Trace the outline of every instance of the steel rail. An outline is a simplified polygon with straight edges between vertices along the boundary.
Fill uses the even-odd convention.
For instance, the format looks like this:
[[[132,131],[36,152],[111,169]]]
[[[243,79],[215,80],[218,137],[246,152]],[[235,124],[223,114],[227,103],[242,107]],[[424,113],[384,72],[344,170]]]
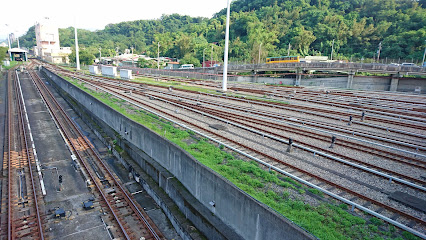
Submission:
[[[46,95],[43,94],[43,92],[38,84],[40,84],[41,79],[37,79],[37,78],[34,72],[30,71],[30,75],[32,78],[33,82],[40,94],[47,104],[48,107],[59,125],[58,127],[61,128],[62,131],[74,152],[75,155],[78,156],[86,171],[89,175],[92,181],[95,185],[102,198],[107,205],[115,220],[118,224],[122,233],[126,239],[130,240],[131,238],[127,233],[117,214],[115,212],[111,204],[104,193],[101,187],[96,180],[96,178],[91,171],[89,167],[85,161],[83,161],[84,157],[79,153],[78,148],[71,140],[72,138],[66,129],[65,122],[61,121],[61,117],[58,114],[53,105],[53,101],[47,99]],[[57,108],[60,112],[64,109]],[[37,83],[35,79],[39,82]]]
[[[209,96],[229,99],[237,101],[249,103],[254,104],[252,103],[258,104],[263,106],[272,107],[264,102],[264,101],[252,99],[242,99],[237,97],[229,96],[220,96],[216,94],[213,94],[182,89],[179,89],[179,91],[187,92],[205,95]],[[376,136],[371,136],[367,134],[358,132],[341,129],[337,129],[340,131],[349,133],[353,135],[360,135],[372,138],[378,140],[387,141],[412,148],[426,150],[426,147],[419,146],[408,143],[397,141],[391,139],[387,139]],[[407,135],[426,139],[426,136],[407,131],[396,129],[391,129],[387,127],[382,126],[358,121],[351,121],[354,123],[375,128],[377,128],[391,132],[399,133]],[[102,77],[95,77],[95,79],[105,80],[113,80],[118,82],[130,84],[128,83],[130,82],[116,79],[111,79]],[[318,113],[312,113],[322,117],[335,119],[336,120],[342,120],[341,118],[333,117]],[[296,111],[293,109],[289,109],[284,105],[274,105],[273,107],[277,107],[285,109],[292,111]],[[312,114],[309,111],[297,110],[299,112],[303,113]],[[161,88],[168,88],[164,86],[154,85],[153,86]],[[66,73],[74,77],[75,73]],[[134,85],[138,85],[140,84],[132,83]],[[81,74],[80,75],[86,76],[88,75]],[[152,85],[151,83],[146,85]]]
[[[317,154],[330,159],[335,160],[350,166],[361,169],[367,172],[369,172],[387,179],[391,179],[395,181],[403,184],[426,192],[426,188],[424,187],[384,173],[365,167],[364,166],[347,161],[341,158],[343,156],[339,154],[340,158],[331,155],[311,148],[306,147],[300,144],[292,144],[296,147]],[[172,102],[168,100],[163,99],[162,101],[197,113],[220,121],[237,127],[260,135],[266,137],[273,139],[282,143],[288,144],[288,141],[271,135],[273,132],[266,133],[266,131],[262,132],[254,129],[255,127],[250,128],[226,119],[219,117],[185,106],[180,103]],[[404,175],[405,178],[408,178],[414,181],[421,181],[421,183],[426,183],[426,182],[422,180],[414,179]],[[395,172],[387,169],[384,170],[391,172],[396,175],[402,175]],[[381,169],[380,167],[375,166],[373,167]],[[368,166],[368,163],[362,163]],[[158,99],[162,100],[158,97],[154,97]],[[354,161],[356,159],[350,159]],[[313,145],[308,145],[311,147]]]
[[[12,85],[12,79],[13,74],[11,74],[11,72],[13,70],[9,70],[8,79],[7,89],[8,93],[8,99],[7,97],[8,105],[7,103],[8,117],[7,123],[8,129],[8,194],[8,220],[9,218],[8,225],[8,240],[12,240],[14,237],[14,228],[13,224],[14,224],[12,212],[12,176],[11,163],[12,159],[11,154],[12,129],[13,119],[12,121],[13,107],[13,98],[12,93],[13,89],[11,85]]]
[[[288,122],[284,122],[290,125],[297,127],[306,128],[312,130],[326,133],[339,136],[358,141],[371,144],[401,152],[416,156],[426,157],[426,155],[415,152],[408,151],[403,149],[397,148],[390,146],[357,138],[327,131],[315,128],[313,128],[303,125],[299,125]],[[403,146],[406,146],[418,149],[426,150],[426,147],[422,147],[417,145],[413,145],[408,143],[394,141],[391,139],[384,138],[372,135],[362,134],[361,132],[356,134],[366,137],[370,137],[374,139],[379,140],[386,141],[391,143],[400,144]],[[236,111],[245,111],[246,115],[249,112],[256,112],[251,109],[232,106],[228,104],[215,103],[201,100],[197,99],[197,101],[222,107],[226,106],[231,109],[239,109]],[[258,111],[255,113],[261,113],[262,116],[256,115],[258,117],[267,119],[270,117],[274,117],[279,118],[277,119],[283,119],[281,117],[273,114],[268,114],[263,111]],[[178,96],[173,94],[161,92],[157,90],[151,90],[162,94],[169,95],[173,95],[177,97],[182,98],[189,99],[189,97]],[[134,87],[128,84],[124,83],[124,84],[130,87]],[[336,130],[344,132],[343,130],[334,128]],[[353,131],[352,133],[353,136],[355,135]],[[268,117],[262,117],[266,115]],[[312,123],[310,124],[317,125]],[[282,122],[281,120],[278,122]]]
[[[131,198],[127,192],[118,181],[116,177],[101,159],[101,158],[96,151],[94,151],[93,147],[89,141],[86,138],[79,128],[78,128],[65,111],[61,111],[65,118],[68,119],[68,124],[70,124],[76,132],[78,132],[85,144],[86,144],[90,147],[88,148],[97,159],[97,160],[109,175],[121,192],[125,196],[125,200],[129,203],[129,205],[136,214],[140,220],[140,221],[144,223],[145,227],[148,229],[155,239],[161,239],[154,228],[151,225],[147,219],[142,213],[136,205],[136,204]],[[51,97],[56,106],[60,107],[56,100],[50,91],[46,90],[47,94]],[[42,85],[45,89],[46,88],[43,83]]]
[[[37,222],[40,239],[42,240],[44,239],[41,219],[40,212],[38,206],[38,202],[34,177],[33,174],[32,165],[29,148],[28,146],[27,131],[25,127],[25,118],[23,114],[23,103],[21,98],[19,98],[21,92],[17,91],[17,100],[19,108],[18,112],[20,116],[20,120],[22,125],[22,130],[24,139],[24,145],[27,156],[29,170],[31,183],[32,187],[32,191],[34,198],[34,207],[36,211]],[[16,74],[17,82],[19,78],[19,77],[17,72],[15,72]],[[18,88],[18,86],[15,87]]]
[[[354,202],[339,196],[304,180],[288,173],[287,172],[250,155],[228,145],[210,136],[191,128],[184,124],[176,121],[164,115],[170,115],[161,110],[157,110],[163,114],[160,114],[141,105],[143,103],[137,100],[129,100],[129,97],[103,88],[102,91],[106,92],[118,98],[126,101],[144,110],[184,128],[193,131],[198,134],[243,155],[283,174],[319,190],[324,193],[334,198],[342,201],[352,206],[379,218],[396,226],[409,232],[421,237],[425,237],[425,235],[416,230],[373,211]],[[411,219],[415,219],[418,223],[426,224],[426,222],[420,219],[394,208],[367,197],[361,194],[354,192],[351,190],[343,187],[332,182],[317,176],[307,171],[300,169],[301,172],[325,182],[330,185],[335,186],[361,198],[371,202],[386,209],[396,212],[401,215]],[[267,156],[285,165],[289,165],[282,161],[271,156]],[[206,129],[202,129],[208,132],[219,137],[225,138],[224,137]],[[98,86],[82,80],[93,87],[100,87]],[[193,124],[185,120],[180,120],[191,125]],[[297,170],[300,170],[292,165],[288,166]],[[265,155],[261,151],[256,154]],[[229,138],[225,140],[232,142]],[[239,143],[234,143],[239,145]]]
[[[108,89],[101,88],[101,90],[110,94],[120,99],[127,101],[132,104],[146,111],[154,114],[177,125],[182,127],[193,131],[198,134],[222,145],[254,160],[268,167],[299,181],[317,189],[334,198],[338,199],[359,209],[373,215],[390,223],[400,228],[408,231],[416,235],[424,238],[426,236],[413,229],[393,220],[388,218],[369,209],[355,203],[347,199],[341,197],[332,193],[304,180],[290,174],[282,170],[260,160],[228,145],[209,136],[189,127],[183,123],[177,122],[170,118],[165,116],[164,114],[160,114],[157,112],[140,105],[144,103],[133,100],[129,100],[127,96],[123,98],[122,94],[116,94]],[[99,87],[99,86],[83,81],[94,87]],[[359,196],[365,199],[365,196]],[[386,205],[383,207],[388,208]]]

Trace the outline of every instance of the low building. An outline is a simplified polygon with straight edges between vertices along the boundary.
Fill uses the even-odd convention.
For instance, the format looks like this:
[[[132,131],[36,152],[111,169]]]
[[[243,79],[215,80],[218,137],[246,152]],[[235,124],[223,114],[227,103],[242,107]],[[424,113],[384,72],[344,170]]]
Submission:
[[[180,63],[178,62],[167,62],[167,67],[166,65],[165,69],[179,69],[180,65]]]
[[[17,48],[11,48],[13,49],[9,49],[8,52],[10,54],[12,62],[13,61],[27,61],[27,53],[29,52],[23,49]]]
[[[69,47],[62,47],[58,49],[51,49],[51,51],[49,52],[45,52],[44,59],[45,60],[52,63],[64,63],[69,64],[69,56],[72,52],[71,48]]]
[[[205,61],[202,65],[202,67],[214,67],[221,66],[221,62],[217,61],[213,61],[207,60],[209,61]]]

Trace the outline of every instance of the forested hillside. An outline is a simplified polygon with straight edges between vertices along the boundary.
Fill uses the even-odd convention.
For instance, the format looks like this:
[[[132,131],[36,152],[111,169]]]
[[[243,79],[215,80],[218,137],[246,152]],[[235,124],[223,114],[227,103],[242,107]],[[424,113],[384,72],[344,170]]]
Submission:
[[[260,47],[261,57],[287,55],[289,43],[291,47],[291,54],[304,55],[330,55],[333,38],[335,55],[340,58],[373,58],[378,49],[378,44],[382,42],[381,58],[396,58],[421,60],[425,46],[426,34],[426,0],[261,0],[235,0],[231,6],[230,47],[230,61],[257,62]],[[117,50],[120,52],[133,46],[137,53],[145,53],[150,56],[156,56],[158,42],[160,42],[160,55],[179,58],[188,63],[199,65],[205,51],[206,59],[210,58],[211,50],[213,45],[213,59],[222,60],[224,42],[226,9],[224,9],[211,18],[194,18],[176,14],[163,16],[156,20],[141,20],[107,25],[105,29],[93,32],[79,29],[79,42],[85,51],[98,57],[98,48],[102,47],[102,56],[113,55]],[[60,29],[61,46],[72,46],[74,42],[73,35],[73,28]],[[30,40],[34,35],[32,27],[25,37],[25,45],[30,48],[35,42]]]

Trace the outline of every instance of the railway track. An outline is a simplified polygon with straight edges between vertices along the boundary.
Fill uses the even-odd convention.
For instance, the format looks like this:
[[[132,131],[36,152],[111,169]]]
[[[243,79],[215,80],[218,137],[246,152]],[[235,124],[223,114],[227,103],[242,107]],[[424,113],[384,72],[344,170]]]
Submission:
[[[254,93],[260,96],[264,95],[275,97],[278,99],[283,98],[287,98],[303,102],[309,102],[324,105],[343,108],[345,111],[352,110],[354,116],[359,117],[362,111],[369,113],[387,116],[393,116],[398,118],[398,120],[403,119],[412,120],[408,116],[416,117],[416,120],[423,121],[424,116],[417,111],[422,106],[421,102],[406,100],[402,100],[394,98],[385,98],[377,97],[371,98],[371,93],[369,97],[362,95],[357,95],[353,93],[347,93],[342,90],[322,91],[324,92],[314,91],[299,87],[284,87],[285,90],[281,90],[282,87],[258,86],[257,84],[256,89],[245,87],[235,84],[230,84],[230,90],[252,93]],[[151,77],[163,80],[169,80],[209,87],[216,88],[217,82],[205,80],[188,80],[179,78],[167,77]],[[383,101],[380,104],[376,101]],[[369,102],[374,100],[374,104]],[[393,94],[396,96],[400,97],[400,95]],[[398,106],[394,106],[397,102]],[[346,97],[343,99],[340,97]]]
[[[222,96],[206,93],[193,91],[189,90],[179,89],[181,91],[203,95],[208,95],[230,100],[249,103],[255,106],[271,107],[283,110],[291,111],[298,114],[311,115],[326,119],[329,119],[340,122],[347,122],[348,120],[343,119],[341,115],[334,115],[329,112],[327,108],[320,108],[322,112],[318,112],[302,109],[307,107],[303,105],[299,108],[298,104],[291,106],[287,104],[261,100],[251,99],[244,99],[232,96]],[[396,142],[400,142],[403,144],[396,143],[399,145],[407,145],[409,143],[400,138],[392,140],[390,136],[383,137],[375,136],[368,136],[372,134],[370,131],[364,131],[350,127],[345,128],[341,126],[338,130],[334,124],[328,124],[325,122],[312,121],[306,118],[297,118],[297,119],[290,117],[282,116],[278,119],[285,119],[288,121],[296,122],[312,126],[339,132],[346,134],[361,136],[371,139],[387,142],[393,144]],[[422,143],[426,138],[426,136],[413,132],[421,129],[413,126],[415,129],[408,131],[403,131],[399,129],[387,126],[374,124],[374,121],[367,120],[365,121],[357,121],[358,117],[361,117],[361,110],[358,110],[354,113],[347,113],[348,110],[345,110],[341,113],[349,116],[353,116],[353,123],[359,126],[366,127],[379,131],[386,130],[387,133],[396,133],[405,135],[408,137],[414,137],[422,139],[416,143]],[[186,80],[163,77],[162,78],[152,77],[159,80],[176,80],[179,82],[191,83],[194,81],[198,83],[198,80]],[[404,121],[404,113],[396,118],[390,120],[394,121]],[[418,152],[419,147],[415,146],[410,147]],[[216,85],[208,84],[209,87],[216,88],[217,82]],[[151,85],[160,88],[164,88],[166,87]],[[381,117],[379,115],[374,117],[376,118]],[[383,119],[389,123],[388,119]],[[425,145],[422,150],[426,150]],[[197,84],[201,85],[205,86],[205,84]],[[389,142],[390,139],[393,142]]]
[[[385,209],[393,214],[398,214],[404,219],[408,219],[414,221],[424,227],[425,221],[422,219],[400,210],[385,203],[365,196],[365,194],[356,192],[352,189],[345,187],[325,178],[291,164],[290,164],[283,160],[266,153],[260,150],[255,149],[247,145],[242,144],[230,138],[228,138],[216,132],[198,125],[193,122],[178,117],[174,114],[170,113],[170,109],[166,112],[163,108],[151,106],[147,104],[139,98],[135,98],[138,93],[144,96],[148,96],[145,91],[147,89],[143,89],[139,93],[136,85],[128,86],[128,88],[124,88],[117,86],[118,85],[123,85],[127,82],[118,81],[116,86],[108,86],[104,83],[100,84],[100,79],[96,80],[89,79],[93,77],[83,77],[77,76],[80,81],[90,84],[97,88],[102,89],[122,99],[125,99],[132,103],[145,108],[149,108],[156,112],[174,119],[178,119],[178,121],[188,125],[192,128],[200,130],[201,132],[205,132],[222,140],[232,146],[239,149],[248,149],[247,151],[257,156],[261,156],[272,164],[277,165],[284,166],[283,169],[292,169],[301,173],[309,178],[313,178],[317,181],[321,182],[345,192],[350,195],[348,198],[353,199],[354,196],[360,200],[362,205],[366,205],[373,204],[380,213],[382,208]],[[182,101],[176,100],[175,104],[182,104]],[[109,83],[115,82],[114,80],[108,79]],[[123,92],[132,93],[130,94],[123,94]],[[77,75],[69,75],[74,77]],[[418,162],[419,164],[423,164],[422,162]],[[191,106],[191,107],[195,108],[197,107]]]
[[[181,101],[180,100],[185,97],[180,96],[178,101],[178,99],[167,98],[163,96],[148,94],[144,92],[135,90],[135,88],[125,88],[121,86],[113,85],[106,83],[101,84],[91,81],[87,81],[102,87],[107,87],[111,90],[115,88],[124,91],[129,91],[133,89],[132,93],[154,98],[168,103],[180,108],[183,106],[188,110],[194,109],[196,114],[210,114],[210,116],[215,116],[221,118],[223,122],[228,123],[232,122],[243,125],[248,128],[256,129],[264,133],[284,139],[288,139],[288,137],[270,130],[266,130],[257,126],[269,127],[273,126],[274,130],[279,129],[280,125],[277,128],[276,124],[268,124],[262,120],[257,119],[247,116],[233,114],[216,109],[210,108],[204,104],[200,107],[199,103],[199,99],[190,99],[195,103],[189,103]],[[329,150],[325,148],[318,147],[313,144],[303,142],[302,144],[312,149],[316,149],[323,152],[357,163],[389,173],[393,176],[397,176],[425,186],[426,181],[403,174],[398,173],[398,172],[368,163],[347,155],[340,154],[334,151]],[[425,169],[424,161],[415,158],[411,158],[422,165],[412,164],[406,161],[397,161],[405,164]],[[364,150],[361,144],[358,144],[356,149],[349,141],[346,141],[346,147],[353,149]],[[312,132],[305,132],[305,135],[312,138]],[[288,131],[287,126],[281,126],[281,130]],[[371,147],[370,148],[376,150],[375,155],[381,155],[377,153],[382,151]],[[302,134],[295,127],[294,132],[298,134]],[[404,157],[401,154],[400,157]],[[388,153],[383,153],[382,155]],[[164,93],[165,96],[167,93]]]
[[[101,209],[108,217],[103,220],[109,225],[110,232],[113,238],[130,239],[164,239],[161,233],[152,221],[136,202],[130,194],[122,185],[118,178],[108,167],[100,157],[90,142],[84,135],[78,127],[56,100],[44,83],[34,71],[30,70],[29,73],[33,82],[44,101],[62,134],[73,155],[80,166],[89,188],[91,189],[96,198],[100,203]]]
[[[36,183],[37,177],[33,172],[33,167],[35,163],[35,159],[29,141],[29,132],[27,119],[24,115],[22,96],[16,73],[13,69],[8,71],[8,75],[7,86],[8,90],[7,103],[7,117],[5,145],[4,151],[3,176],[7,176],[6,185],[3,181],[2,199],[1,230],[1,239],[44,239],[44,222],[42,212],[43,205],[40,199],[41,193],[40,187]],[[7,209],[7,213],[3,210]]]
[[[109,88],[108,90],[109,92],[128,100],[144,106],[152,108],[156,111],[162,114],[178,119],[186,124],[190,125],[194,128],[199,129],[204,132],[207,132],[221,139],[223,139],[227,142],[239,148],[243,147],[256,154],[284,165],[287,167],[294,169],[308,176],[313,177],[318,180],[324,182],[329,185],[334,186],[352,195],[360,198],[373,204],[377,206],[382,207],[388,210],[415,221],[420,224],[425,224],[424,220],[413,216],[397,209],[389,206],[376,200],[369,198],[362,194],[356,192],[348,188],[339,185],[331,181],[290,164],[270,155],[264,153],[249,146],[240,144],[239,142],[223,136],[217,133],[206,128],[202,128],[199,126],[191,122],[177,117],[169,113],[158,108],[146,105],[143,101],[140,100],[122,93],[125,90],[130,90],[128,89],[118,89],[119,91]],[[82,80],[86,82],[94,84],[94,86],[101,88],[105,88],[106,87],[99,84],[95,85],[96,82],[91,82],[88,80]],[[132,91],[132,94],[137,94],[137,91]]]

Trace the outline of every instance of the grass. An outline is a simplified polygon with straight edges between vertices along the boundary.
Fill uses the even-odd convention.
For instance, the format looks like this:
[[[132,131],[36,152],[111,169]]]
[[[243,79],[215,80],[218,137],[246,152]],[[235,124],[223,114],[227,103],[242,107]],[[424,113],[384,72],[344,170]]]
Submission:
[[[10,61],[10,65],[8,66],[4,66],[2,67],[6,70],[8,70],[18,65],[23,64],[23,62],[21,61]]]
[[[267,205],[321,239],[417,239],[414,235],[404,232],[400,234],[396,232],[394,227],[386,224],[375,218],[369,218],[370,224],[363,218],[350,214],[347,210],[347,205],[343,204],[337,205],[324,202],[314,206],[307,204],[300,200],[291,196],[290,192],[297,192],[301,195],[305,194],[305,190],[322,197],[322,192],[308,188],[288,177],[283,177],[275,172],[266,171],[254,161],[245,161],[237,158],[222,147],[212,144],[206,139],[197,139],[190,144],[186,143],[189,138],[195,139],[193,131],[174,128],[170,122],[161,119],[157,116],[135,108],[118,99],[113,98],[110,94],[96,92],[87,88],[77,80],[62,76],[62,77],[127,117],[145,126],[163,136],[178,145],[202,163],[227,179],[257,200]]]

